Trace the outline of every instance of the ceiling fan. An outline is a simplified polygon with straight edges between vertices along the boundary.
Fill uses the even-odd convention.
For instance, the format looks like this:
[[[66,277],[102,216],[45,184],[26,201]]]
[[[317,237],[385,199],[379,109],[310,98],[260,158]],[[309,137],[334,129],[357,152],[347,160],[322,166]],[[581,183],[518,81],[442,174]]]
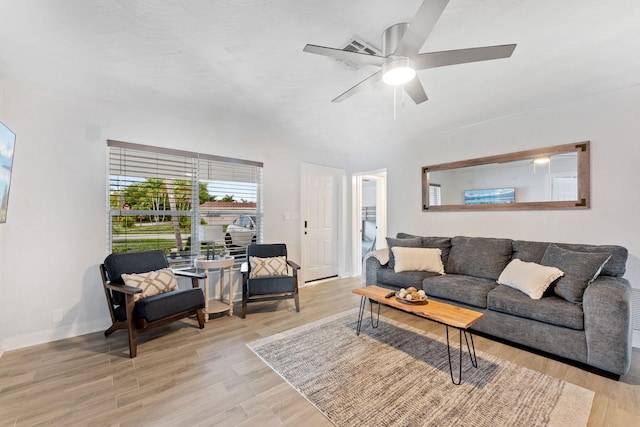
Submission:
[[[424,53],[418,53],[450,0],[424,0],[411,23],[401,23],[391,26],[382,33],[382,56],[355,52],[309,44],[302,51],[331,57],[340,60],[379,66],[382,68],[331,101],[340,102],[363,89],[371,87],[381,80],[390,85],[403,85],[404,89],[417,105],[428,99],[423,87],[416,75],[416,70],[421,70],[451,65],[511,57],[517,44],[500,45]]]

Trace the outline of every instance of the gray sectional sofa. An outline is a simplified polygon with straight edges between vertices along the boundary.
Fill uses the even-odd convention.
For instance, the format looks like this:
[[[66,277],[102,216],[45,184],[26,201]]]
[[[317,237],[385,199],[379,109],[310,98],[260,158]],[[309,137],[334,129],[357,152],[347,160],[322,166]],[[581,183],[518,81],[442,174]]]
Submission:
[[[478,237],[423,237],[399,233],[395,239],[388,238],[389,262],[381,265],[379,257],[371,256],[365,260],[365,284],[370,285],[376,284],[393,289],[412,286],[425,290],[429,298],[482,312],[485,316],[471,329],[490,335],[594,367],[618,375],[624,375],[629,369],[632,349],[631,310],[631,290],[629,282],[624,277],[628,252],[622,246],[554,243]],[[511,286],[497,283],[502,272],[514,259],[559,268],[565,275],[553,282],[540,299],[533,299],[527,294]],[[445,275],[429,271],[396,271],[392,247],[440,248]]]

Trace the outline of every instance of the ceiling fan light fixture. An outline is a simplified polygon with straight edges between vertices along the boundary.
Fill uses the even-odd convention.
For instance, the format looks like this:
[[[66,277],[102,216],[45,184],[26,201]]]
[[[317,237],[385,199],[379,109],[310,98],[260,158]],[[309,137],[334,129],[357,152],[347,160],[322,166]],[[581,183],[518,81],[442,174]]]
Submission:
[[[416,71],[413,62],[407,58],[401,58],[387,62],[382,66],[383,80],[386,84],[393,85],[402,85],[412,80],[416,75]]]

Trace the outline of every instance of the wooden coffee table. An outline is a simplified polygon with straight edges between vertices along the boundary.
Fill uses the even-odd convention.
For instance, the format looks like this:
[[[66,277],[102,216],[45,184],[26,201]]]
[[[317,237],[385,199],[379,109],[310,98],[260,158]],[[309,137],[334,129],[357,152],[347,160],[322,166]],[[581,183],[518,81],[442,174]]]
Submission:
[[[387,297],[393,290],[372,285],[352,290],[354,294],[361,296],[361,300],[357,326],[357,336],[360,332],[366,301],[369,300],[371,305],[371,323],[373,328],[377,328],[379,323],[380,305],[389,306],[446,325],[447,349],[451,379],[454,385],[461,384],[462,374],[462,335],[464,337],[472,365],[477,369],[477,360],[472,332],[467,329],[483,317],[482,313],[449,304],[431,300],[426,304],[412,304],[403,302],[397,299],[395,295]],[[459,373],[457,381],[454,379],[452,366],[449,336],[449,326],[458,329],[459,333]],[[373,302],[378,303],[377,316],[374,323]]]

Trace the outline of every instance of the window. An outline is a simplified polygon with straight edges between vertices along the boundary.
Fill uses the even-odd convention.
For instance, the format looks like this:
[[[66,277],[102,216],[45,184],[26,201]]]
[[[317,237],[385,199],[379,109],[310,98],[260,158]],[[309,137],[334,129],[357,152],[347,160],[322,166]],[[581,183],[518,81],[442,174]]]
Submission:
[[[222,237],[213,243],[215,248],[235,256],[240,263],[246,255],[246,247],[249,243],[262,241],[262,163],[189,152],[154,147],[109,140],[109,252],[121,252],[150,249],[163,249],[173,265],[191,265],[193,257],[206,253],[207,246],[200,242],[199,231],[201,226],[211,225],[220,227]]]

